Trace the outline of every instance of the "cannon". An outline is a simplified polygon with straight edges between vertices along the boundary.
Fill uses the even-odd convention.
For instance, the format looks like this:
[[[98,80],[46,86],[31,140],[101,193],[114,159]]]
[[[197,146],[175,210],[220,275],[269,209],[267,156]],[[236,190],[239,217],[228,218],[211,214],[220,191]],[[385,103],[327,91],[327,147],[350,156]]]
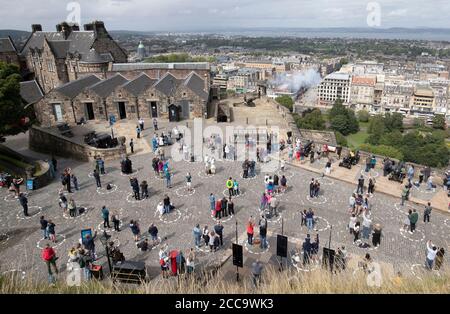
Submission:
[[[403,162],[399,162],[393,169],[389,174],[388,178],[389,180],[396,181],[402,183],[403,181],[406,176],[406,172],[405,163]]]

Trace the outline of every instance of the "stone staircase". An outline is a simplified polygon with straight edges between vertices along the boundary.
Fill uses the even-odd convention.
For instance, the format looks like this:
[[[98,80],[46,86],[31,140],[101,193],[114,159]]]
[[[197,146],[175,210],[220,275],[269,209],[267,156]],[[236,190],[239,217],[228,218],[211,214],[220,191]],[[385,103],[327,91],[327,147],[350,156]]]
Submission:
[[[116,137],[122,136],[126,138],[126,142],[127,152],[131,153],[129,144],[132,137],[133,138],[134,144],[134,154],[144,154],[149,153],[152,151],[150,142],[151,136],[145,129],[143,133],[141,133],[141,139],[137,139],[136,132],[136,124],[128,122],[119,122],[114,125],[114,132]]]

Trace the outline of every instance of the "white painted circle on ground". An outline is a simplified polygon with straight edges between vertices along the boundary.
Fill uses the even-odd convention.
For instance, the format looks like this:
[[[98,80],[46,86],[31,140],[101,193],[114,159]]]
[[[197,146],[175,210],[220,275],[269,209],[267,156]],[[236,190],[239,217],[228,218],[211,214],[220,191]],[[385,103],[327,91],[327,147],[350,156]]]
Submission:
[[[425,240],[425,236],[424,232],[418,229],[417,228],[413,234],[408,233],[410,232],[408,231],[406,231],[402,228],[400,228],[400,234],[406,239],[410,241],[417,242],[421,242]],[[414,234],[420,234],[419,237],[420,238],[412,238]]]
[[[266,239],[267,244],[267,248],[261,250],[260,245],[261,244],[252,245],[251,247],[246,239],[243,243],[245,248],[248,252],[252,254],[261,255],[265,253],[269,252],[270,246],[270,244],[268,240]],[[259,247],[258,248],[258,250],[255,249],[255,246]]]
[[[368,178],[372,177],[373,178],[379,177],[379,175],[380,175],[378,171],[371,169],[370,170],[368,173],[364,171],[366,170],[364,169],[363,168],[360,172],[361,175],[363,175],[363,177]]]
[[[125,177],[134,176],[140,171],[139,168],[135,168],[134,170],[133,168],[133,172],[129,174],[126,174],[121,171],[120,174],[120,175]]]
[[[237,195],[232,195],[232,198],[238,198],[244,196],[246,194],[246,190],[244,188],[244,190],[240,188],[239,191],[240,193]],[[229,193],[228,189],[224,189],[226,190],[223,190],[223,195],[227,198],[229,198]]]
[[[318,195],[320,196],[318,197],[311,198],[308,194],[306,198],[309,202],[310,202],[317,205],[324,204],[328,202],[327,198],[322,195]]]
[[[165,176],[162,177],[160,176],[155,175],[154,178],[160,180],[165,180]]]
[[[277,174],[280,178],[284,175],[287,179],[289,179],[295,176],[295,173],[291,171],[284,171],[284,172],[280,170],[277,173]]]
[[[56,237],[56,243],[53,242],[48,239],[41,239],[37,242],[36,247],[40,249],[44,249],[46,243],[48,243],[54,248],[58,247],[63,244],[66,240],[66,236],[62,234],[57,234]],[[41,246],[42,242],[45,242],[43,246]]]
[[[220,219],[213,217],[215,216],[210,215],[211,218],[216,222],[221,221],[223,223],[230,221],[235,216],[233,215],[229,215],[225,217],[223,217]]]
[[[432,190],[423,189],[419,188],[423,185],[420,185],[420,187],[417,187],[417,186],[413,184],[414,189],[420,193],[429,194],[436,193],[436,189],[434,188],[430,189]]]
[[[313,216],[318,219],[318,222],[320,225],[322,221],[326,223],[324,224],[327,226],[320,228],[322,229],[318,229],[317,230],[316,225],[315,225],[313,230],[317,232],[321,232],[326,230],[330,228],[330,224],[328,220],[320,216]]]
[[[75,219],[84,217],[87,213],[93,210],[93,207],[90,207],[82,205],[76,207],[77,211],[77,215],[73,217],[72,218],[69,214],[69,210],[63,211],[63,218],[70,220],[74,220]],[[81,208],[85,209],[84,210],[80,215],[79,213],[78,215],[80,207]]]
[[[272,217],[270,219],[266,218],[268,222],[275,223],[277,223],[281,221],[282,217],[282,213],[278,210],[277,209],[278,216]],[[270,210],[268,209],[262,210],[258,207],[257,206],[257,210],[261,216],[261,214],[264,214],[266,217],[267,215],[266,213]]]
[[[214,174],[206,174],[205,171],[199,171],[197,175],[201,178],[206,179],[212,178],[216,175]]]
[[[93,173],[94,172],[90,172],[88,175],[89,178],[94,178]],[[105,174],[101,174],[100,172],[100,177],[106,176],[106,172]]]
[[[110,221],[110,226],[113,226],[110,228],[104,228],[104,224],[102,221],[97,227],[97,229],[103,233],[104,231],[109,232],[119,232],[115,230],[114,229],[113,224],[111,220]],[[119,230],[122,230],[123,223],[122,220],[119,220]]]
[[[33,205],[32,206],[28,206],[28,208],[29,216],[24,216],[23,213],[23,209],[22,209],[17,213],[16,218],[20,220],[27,220],[32,218],[36,216],[40,213],[42,212],[42,207]],[[34,209],[33,208],[38,210],[35,213],[31,214],[30,213],[30,209]]]
[[[196,189],[192,188],[192,191],[188,191],[186,186],[184,186],[177,188],[175,191],[176,195],[180,197],[187,197],[191,196],[195,194],[195,190]]]
[[[325,176],[326,177],[320,177],[317,179],[321,185],[326,185],[331,186],[329,185],[334,185],[334,181],[331,179]]]
[[[444,225],[450,228],[450,219],[445,219],[443,223],[444,223]]]
[[[134,193],[131,193],[127,195],[126,200],[127,202],[132,203],[139,203],[147,199],[145,198],[140,198],[140,200],[136,200],[134,197]]]
[[[112,188],[110,189],[112,190],[108,190],[104,187],[100,188],[101,187],[97,187],[96,190],[98,194],[103,195],[110,194],[116,191],[117,191],[118,187],[118,186],[114,184],[110,184]]]
[[[4,201],[9,202],[19,201],[19,198],[17,198],[13,195],[15,194],[9,194],[4,197]],[[27,192],[26,192],[22,192],[27,198],[28,194]]]
[[[181,219],[182,215],[181,211],[178,209],[173,209],[171,212],[163,214],[164,215],[159,215],[159,218],[163,223],[170,224],[174,223]],[[156,213],[160,214],[157,212],[156,212]],[[168,218],[169,217],[171,218]]]
[[[308,272],[313,271],[319,268],[319,262],[320,258],[316,261],[310,261],[310,263],[306,265],[309,265],[307,266],[303,266],[303,252],[300,253],[302,254],[296,254],[291,257],[292,264],[294,268],[296,268],[298,272]]]
[[[361,247],[358,245],[364,242],[360,239],[358,239],[355,244],[354,242],[353,245],[357,248],[362,250],[369,251],[377,250],[380,247],[378,246],[369,245],[368,247]]]

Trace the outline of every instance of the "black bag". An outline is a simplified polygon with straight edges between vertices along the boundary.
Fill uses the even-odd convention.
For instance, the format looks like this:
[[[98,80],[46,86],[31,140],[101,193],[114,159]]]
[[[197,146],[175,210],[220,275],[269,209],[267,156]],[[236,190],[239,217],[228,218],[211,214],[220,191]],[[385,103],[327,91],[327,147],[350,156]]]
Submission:
[[[111,190],[112,188],[113,187],[109,184],[107,184],[106,188],[107,190]]]

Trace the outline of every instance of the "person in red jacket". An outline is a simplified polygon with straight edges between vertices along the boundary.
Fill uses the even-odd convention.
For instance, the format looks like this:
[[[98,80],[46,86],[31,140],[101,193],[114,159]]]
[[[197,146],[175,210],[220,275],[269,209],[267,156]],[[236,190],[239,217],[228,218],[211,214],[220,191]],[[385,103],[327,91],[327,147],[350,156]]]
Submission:
[[[58,269],[56,265],[56,261],[57,259],[56,254],[54,250],[50,245],[51,244],[47,244],[45,248],[42,251],[42,258],[45,262],[47,265],[49,278],[49,282],[53,283],[54,279],[51,267],[53,266],[54,269],[56,274],[58,274]]]

